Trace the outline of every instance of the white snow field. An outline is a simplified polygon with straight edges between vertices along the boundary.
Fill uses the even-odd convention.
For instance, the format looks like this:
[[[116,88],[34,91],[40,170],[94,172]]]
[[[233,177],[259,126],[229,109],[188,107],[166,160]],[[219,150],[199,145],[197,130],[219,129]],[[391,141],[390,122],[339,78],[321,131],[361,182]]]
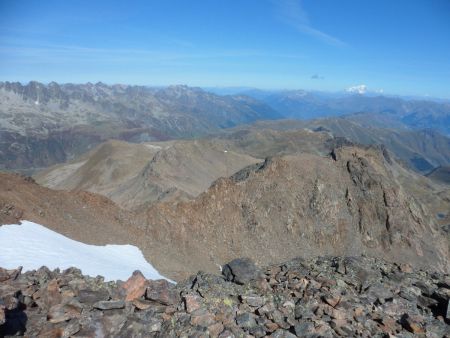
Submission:
[[[131,245],[114,245],[98,246],[85,244],[68,238],[41,225],[28,221],[22,221],[22,225],[14,224],[0,226],[0,267],[11,269],[22,266],[24,271],[34,270],[46,265],[51,270],[56,268],[65,269],[72,267],[80,268],[83,274],[95,277],[100,274],[106,281],[119,280],[127,280],[134,270],[140,270],[147,279],[164,279],[152,265],[147,262],[139,248]]]

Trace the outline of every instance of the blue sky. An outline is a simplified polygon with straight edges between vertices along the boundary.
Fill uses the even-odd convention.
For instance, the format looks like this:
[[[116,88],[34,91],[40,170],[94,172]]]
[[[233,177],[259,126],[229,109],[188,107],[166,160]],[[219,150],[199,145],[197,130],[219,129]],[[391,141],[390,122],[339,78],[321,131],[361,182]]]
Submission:
[[[392,94],[423,95],[450,98],[450,0],[444,0],[339,0],[228,0],[90,1],[0,0],[0,80],[19,81],[98,82],[154,85],[185,84],[196,86],[246,86],[271,89],[296,88],[336,91],[352,86],[364,84],[371,90],[380,90]]]

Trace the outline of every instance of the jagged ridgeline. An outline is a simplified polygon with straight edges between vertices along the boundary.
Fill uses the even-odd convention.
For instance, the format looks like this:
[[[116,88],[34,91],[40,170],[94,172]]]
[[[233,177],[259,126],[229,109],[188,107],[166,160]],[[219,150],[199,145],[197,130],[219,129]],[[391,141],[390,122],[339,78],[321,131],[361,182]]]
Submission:
[[[228,178],[220,178],[204,193],[193,200],[177,203],[160,203],[149,207],[141,216],[150,236],[162,242],[184,243],[177,247],[192,261],[185,263],[195,266],[194,270],[216,265],[237,256],[248,256],[263,264],[300,255],[306,257],[324,254],[355,255],[366,254],[402,262],[413,262],[419,266],[445,271],[449,270],[449,254],[448,237],[438,220],[436,207],[446,214],[449,206],[447,199],[427,188],[429,181],[399,165],[386,151],[371,147],[367,148],[345,146],[334,150],[333,154],[327,157],[303,153],[270,158],[260,165],[253,165]]]

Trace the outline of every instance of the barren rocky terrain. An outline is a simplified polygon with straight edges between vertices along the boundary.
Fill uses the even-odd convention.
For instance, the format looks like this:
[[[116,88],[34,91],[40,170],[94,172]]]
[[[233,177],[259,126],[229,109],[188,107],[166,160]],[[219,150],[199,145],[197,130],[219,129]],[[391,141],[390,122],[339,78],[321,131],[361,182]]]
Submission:
[[[3,335],[22,333],[45,336],[90,336],[95,329],[107,336],[144,336],[143,327],[150,329],[149,336],[200,336],[231,337],[240,335],[290,337],[301,332],[308,336],[407,336],[417,334],[439,337],[448,334],[448,275],[450,268],[450,188],[447,181],[450,139],[432,130],[388,129],[365,125],[361,114],[308,121],[283,120],[246,123],[280,116],[260,102],[244,96],[219,96],[194,88],[178,86],[159,89],[133,86],[77,85],[2,83],[0,89],[2,95],[0,164],[5,168],[36,172],[37,166],[45,167],[32,177],[0,172],[0,225],[30,219],[72,239],[91,244],[134,244],[161,274],[180,283],[176,286],[160,281],[147,281],[137,272],[128,282],[104,283],[101,278],[86,277],[74,268],[64,272],[45,270],[24,273],[0,270],[0,325]]]
[[[101,194],[111,199],[123,207],[130,209],[136,209],[152,202],[171,199],[180,200],[196,197],[210,186],[212,182],[221,177],[228,176],[248,165],[262,161],[256,158],[230,150],[225,145],[205,140],[170,141],[135,144],[112,140],[100,145],[87,154],[69,163],[57,165],[40,172],[34,176],[37,182],[43,185],[54,189],[73,190],[85,190]]]
[[[199,270],[217,272],[220,265],[236,257],[247,256],[264,265],[298,256],[311,257],[322,254],[341,255],[356,255],[365,254],[399,262],[409,262],[417,267],[427,267],[442,271],[449,270],[449,238],[446,229],[450,202],[449,191],[400,165],[387,151],[381,148],[348,146],[338,146],[327,156],[303,153],[268,158],[238,171],[229,177],[219,178],[204,192],[187,200],[173,199],[158,201],[132,212],[125,210],[106,199],[95,194],[76,191],[57,191],[45,188],[18,176],[4,176],[0,193],[2,204],[2,223],[25,219],[43,224],[70,237],[93,244],[126,243],[137,245],[156,268],[168,277],[179,280]],[[264,247],[264,255],[259,254]]]
[[[79,270],[53,271],[43,268],[36,271],[23,273],[18,270],[0,270],[0,335],[5,336],[21,335],[44,337],[216,337],[224,338],[229,337],[388,337],[446,337],[450,336],[450,275],[414,270],[407,264],[391,264],[384,261],[362,257],[322,257],[311,260],[299,259],[260,268],[248,259],[236,259],[223,267],[223,277],[200,272],[175,286],[164,280],[146,280],[138,271],[125,282],[104,283],[102,279],[83,276]]]
[[[262,264],[290,258],[296,255],[313,256],[320,254],[355,255],[365,253],[397,261],[412,262],[423,267],[431,265],[448,271],[448,235],[441,229],[436,216],[428,208],[426,201],[435,198],[433,190],[424,190],[419,196],[400,183],[402,176],[409,180],[421,178],[400,166],[385,153],[375,148],[341,147],[328,157],[306,154],[293,155],[271,158],[258,165],[254,165],[237,173],[231,177],[218,179],[208,190],[193,201],[174,203],[161,203],[151,206],[145,211],[142,223],[148,224],[146,230],[151,237],[167,243],[180,243],[178,250],[196,259],[191,262],[197,266],[193,270],[216,266],[234,257],[247,256]],[[441,211],[447,217],[450,201],[442,199]],[[259,254],[264,247],[264,255]]]

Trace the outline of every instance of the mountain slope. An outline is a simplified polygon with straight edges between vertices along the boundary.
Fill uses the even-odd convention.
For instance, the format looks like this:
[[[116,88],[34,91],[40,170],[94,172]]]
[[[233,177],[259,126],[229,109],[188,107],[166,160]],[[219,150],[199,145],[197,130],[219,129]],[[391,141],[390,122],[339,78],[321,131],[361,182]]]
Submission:
[[[90,244],[106,244],[110,243],[127,244],[127,238],[133,235],[129,228],[133,221],[132,214],[119,208],[105,197],[87,192],[80,191],[76,192],[56,191],[38,185],[31,179],[14,174],[0,173],[0,224],[14,224],[23,219],[42,224],[75,240]]]
[[[262,121],[246,126],[241,126],[222,132],[230,137],[234,135],[267,131],[271,131],[284,132],[289,131],[293,134],[296,130],[307,129],[315,133],[328,133],[328,138],[337,137],[344,138],[357,144],[370,145],[383,145],[404,163],[422,174],[427,173],[433,168],[450,163],[450,138],[431,130],[406,130],[398,129],[373,127],[361,125],[358,120],[354,120],[353,116],[326,118],[307,121],[286,120],[270,121]]]
[[[436,168],[428,174],[427,175],[428,178],[439,183],[442,183],[450,185],[450,165],[446,166],[441,166],[437,168]]]
[[[146,233],[144,225],[138,222],[134,213],[122,209],[105,197],[92,193],[81,191],[72,192],[52,190],[38,185],[32,179],[14,174],[0,172],[0,224],[16,224],[21,220],[28,220],[42,225],[73,240],[87,244],[96,245],[119,244],[129,244],[139,247],[148,262],[164,275],[174,279],[179,278],[181,270],[186,276],[186,268],[182,268],[185,264],[188,257],[174,257],[174,253],[170,251],[170,247],[163,246]]]
[[[123,207],[134,209],[147,203],[165,199],[184,199],[194,197],[207,189],[213,181],[222,176],[228,176],[241,169],[260,160],[244,154],[237,153],[220,144],[206,140],[156,142],[152,143],[134,144],[111,140],[100,145],[90,152],[67,164],[55,165],[35,175],[36,181],[43,185],[54,189],[73,190],[85,190],[101,194],[111,199]]]
[[[192,257],[194,269],[212,267],[236,256],[249,256],[261,264],[272,261],[297,256],[311,256],[322,254],[359,255],[363,253],[401,262],[412,262],[420,266],[432,265],[448,271],[449,245],[446,237],[420,197],[411,194],[409,188],[402,186],[398,176],[409,175],[417,179],[421,177],[405,170],[389,157],[378,150],[353,147],[346,147],[335,150],[333,159],[309,154],[290,155],[266,160],[263,164],[250,167],[229,178],[220,179],[209,189],[193,201],[154,204],[142,215],[142,222],[148,224],[147,232],[159,241],[167,243],[177,243],[179,255]],[[426,194],[434,195],[430,189]]]
[[[49,227],[71,238],[91,244],[126,243],[138,246],[157,269],[167,277],[178,280],[197,270],[217,272],[218,266],[231,259],[241,256],[251,257],[261,264],[299,256],[313,256],[326,254],[353,255],[365,254],[420,266],[428,265],[441,270],[448,270],[450,240],[444,226],[450,221],[450,190],[434,184],[428,179],[406,169],[397,163],[386,150],[348,146],[338,147],[328,156],[300,152],[270,159],[247,167],[227,178],[220,178],[206,191],[188,201],[169,199],[158,201],[133,213],[125,211],[105,198],[91,193],[58,191],[47,189],[18,176],[3,174],[0,181],[0,223],[14,223],[19,219],[27,219]]]
[[[211,131],[257,120],[282,117],[270,107],[252,98],[240,95],[232,96],[220,96],[195,88],[184,86],[174,86],[158,89],[139,86],[115,85],[109,86],[102,83],[92,84],[58,84],[53,82],[47,85],[35,81],[25,85],[18,83],[0,82],[0,161],[2,169],[27,169],[46,166],[68,160],[84,152],[100,142],[113,138],[137,142],[197,136]]]

